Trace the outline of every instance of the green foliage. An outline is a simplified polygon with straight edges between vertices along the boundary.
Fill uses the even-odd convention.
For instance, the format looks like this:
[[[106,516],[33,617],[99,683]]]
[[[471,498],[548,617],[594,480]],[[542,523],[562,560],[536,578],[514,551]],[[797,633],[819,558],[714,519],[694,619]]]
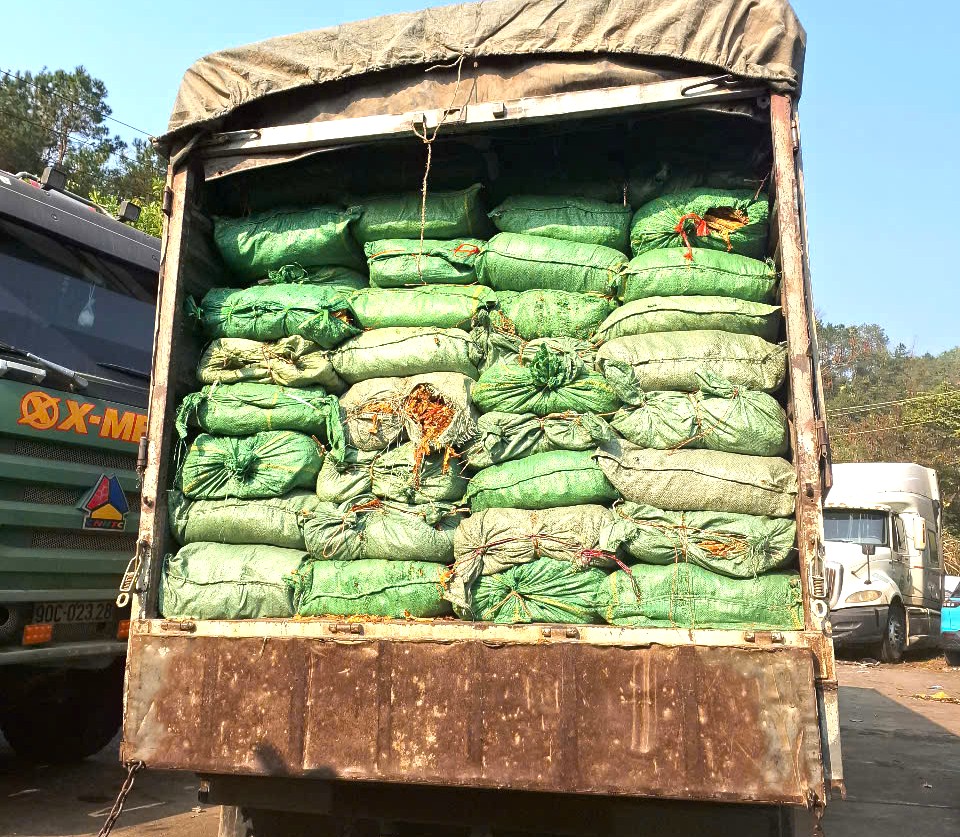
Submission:
[[[914,462],[937,470],[944,508],[944,550],[947,563],[954,573],[960,572],[960,347],[937,355],[916,355],[902,344],[891,349],[886,332],[877,324],[845,325],[820,322],[818,330],[821,369],[827,406],[830,437],[834,462],[873,461]]]
[[[80,66],[71,71],[42,69],[38,72],[20,71],[10,76],[0,74],[0,168],[15,173],[23,171],[38,175],[46,165],[56,165],[69,173],[68,188],[80,195],[87,196],[115,215],[123,198],[133,200],[144,208],[136,227],[158,237],[161,229],[160,197],[165,168],[149,141],[137,138],[129,144],[111,132],[108,121],[112,111],[107,102],[107,86]]]

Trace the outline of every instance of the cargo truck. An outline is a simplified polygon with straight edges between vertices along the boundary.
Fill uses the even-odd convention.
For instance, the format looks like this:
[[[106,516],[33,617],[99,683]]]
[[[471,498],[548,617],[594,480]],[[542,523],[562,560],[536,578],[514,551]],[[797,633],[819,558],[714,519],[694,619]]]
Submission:
[[[445,7],[279,38],[202,58],[186,73],[162,147],[169,155],[164,246],[127,680],[122,760],[134,768],[188,770],[200,776],[201,799],[224,805],[220,835],[377,834],[633,834],[651,826],[666,833],[814,834],[827,799],[843,791],[835,674],[823,567],[822,502],[830,474],[808,265],[797,109],[805,34],[785,1],[692,3],[528,0]],[[164,556],[177,550],[168,525],[167,495],[177,468],[176,406],[197,386],[195,371],[203,342],[186,310],[187,299],[232,282],[214,245],[211,217],[323,202],[328,195],[454,188],[481,181],[488,190],[548,166],[544,190],[579,172],[613,174],[619,197],[635,206],[666,189],[666,181],[717,186],[727,167],[746,163],[771,199],[770,250],[779,272],[789,371],[784,403],[790,419],[790,454],[799,484],[796,555],[803,591],[803,628],[791,631],[626,628],[600,625],[502,625],[446,619],[164,619],[157,606]],[[715,174],[684,180],[690,162]]]
[[[824,510],[827,585],[829,589],[834,642],[837,647],[866,650],[888,664],[901,662],[905,650],[937,647],[940,641],[941,606],[944,594],[944,569],[942,539],[942,509],[936,472],[913,463],[850,463],[833,466],[834,482]]]
[[[134,555],[139,514],[139,491],[136,467],[140,437],[145,433],[149,367],[160,251],[158,241],[64,190],[64,175],[52,167],[40,178],[0,172],[0,653],[0,731],[18,755],[42,761],[64,761],[88,756],[105,746],[118,731],[122,715],[122,677],[130,608],[115,604],[122,574]]]

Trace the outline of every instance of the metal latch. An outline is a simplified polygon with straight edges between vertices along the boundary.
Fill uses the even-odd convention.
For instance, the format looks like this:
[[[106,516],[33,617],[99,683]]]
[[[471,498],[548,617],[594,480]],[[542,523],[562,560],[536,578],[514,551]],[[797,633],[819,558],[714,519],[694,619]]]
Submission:
[[[142,488],[143,480],[147,463],[148,437],[142,434],[139,441],[136,465],[137,483],[138,488]]]
[[[363,625],[359,623],[336,623],[329,626],[330,632],[336,634],[338,633],[343,634],[364,635],[364,630]]]
[[[165,620],[160,623],[160,628],[164,631],[192,633],[196,631],[197,627],[195,622],[186,620],[181,621],[175,620]]]
[[[134,585],[137,584],[137,592],[141,590],[142,586],[139,582],[144,560],[150,553],[150,545],[145,539],[139,539],[135,553],[128,563],[120,583],[116,600],[117,607],[122,608],[127,606],[130,602],[130,594],[134,589]]]
[[[171,215],[173,206],[173,190],[168,186],[164,188],[162,195],[162,210],[163,214],[169,217]]]
[[[554,636],[556,630],[556,635],[571,639],[580,639],[580,633],[578,629],[574,627],[559,628],[555,629],[551,627],[545,627],[541,629],[541,635],[545,638],[550,638]]]
[[[778,631],[747,631],[743,634],[745,642],[754,643],[759,645],[784,644],[784,636],[782,632]]]

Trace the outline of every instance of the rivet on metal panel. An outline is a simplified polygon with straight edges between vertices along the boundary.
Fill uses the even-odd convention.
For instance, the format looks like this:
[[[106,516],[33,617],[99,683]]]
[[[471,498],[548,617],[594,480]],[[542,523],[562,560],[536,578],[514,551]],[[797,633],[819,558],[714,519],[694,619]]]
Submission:
[[[807,482],[804,487],[807,498],[812,499],[814,496],[814,488],[813,483]]]
[[[756,638],[756,633],[752,631],[744,632],[744,640],[747,642],[755,642]]]
[[[784,635],[780,632],[776,631],[771,633],[771,641],[774,643],[784,643]]]
[[[567,627],[565,633],[566,638],[575,639],[580,639],[580,633],[578,629],[573,627]]]
[[[541,635],[546,638],[552,637],[552,628],[548,627],[541,628]]]

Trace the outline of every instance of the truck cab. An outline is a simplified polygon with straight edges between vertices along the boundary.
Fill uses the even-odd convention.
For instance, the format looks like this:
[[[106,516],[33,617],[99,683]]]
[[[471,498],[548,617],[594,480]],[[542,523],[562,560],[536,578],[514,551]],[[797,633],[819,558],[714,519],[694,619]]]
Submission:
[[[834,482],[824,506],[825,563],[834,644],[838,648],[860,648],[886,662],[900,662],[905,650],[937,646],[939,642],[944,579],[940,496],[936,472],[921,465],[896,463],[853,463],[834,465]]]
[[[941,622],[941,644],[948,664],[952,666],[960,666],[960,575],[946,575],[945,580],[943,606]]]
[[[145,431],[159,260],[159,241],[106,214],[103,210],[53,185],[54,180],[0,172],[0,579],[0,731],[18,756],[41,761],[67,761],[88,756],[106,745],[116,733],[122,717],[122,682],[130,606],[117,607],[118,586],[136,552],[139,496],[136,466],[140,439]]]

